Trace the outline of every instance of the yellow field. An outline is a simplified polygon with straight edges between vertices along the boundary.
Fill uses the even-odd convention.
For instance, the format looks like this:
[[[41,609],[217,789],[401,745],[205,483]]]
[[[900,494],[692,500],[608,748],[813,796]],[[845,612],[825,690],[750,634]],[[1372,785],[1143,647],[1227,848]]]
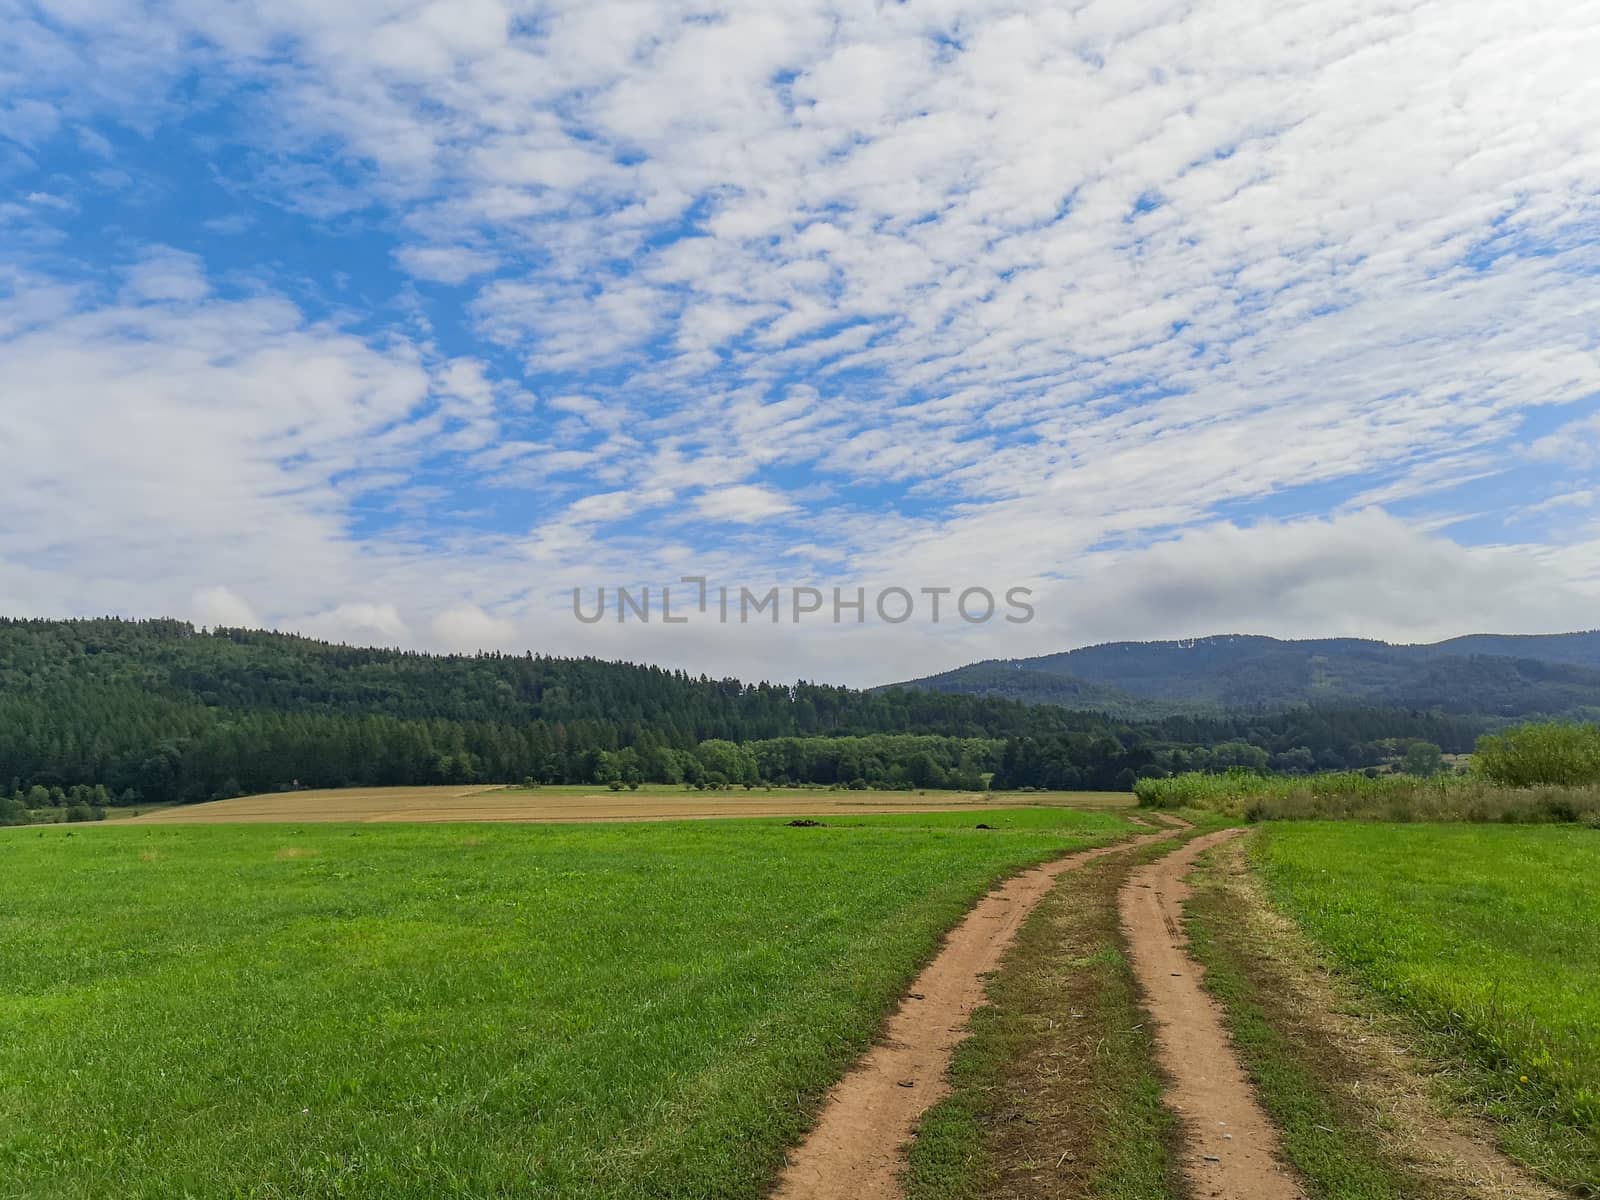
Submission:
[[[162,824],[233,823],[506,821],[511,822],[569,822],[698,819],[738,817],[986,810],[1032,805],[1084,808],[1130,807],[1134,801],[1132,794],[1087,792],[1055,793],[867,792],[779,789],[706,793],[662,788],[620,793],[576,787],[555,787],[527,790],[488,786],[438,786],[317,790],[257,795],[196,805],[170,807],[113,823]]]

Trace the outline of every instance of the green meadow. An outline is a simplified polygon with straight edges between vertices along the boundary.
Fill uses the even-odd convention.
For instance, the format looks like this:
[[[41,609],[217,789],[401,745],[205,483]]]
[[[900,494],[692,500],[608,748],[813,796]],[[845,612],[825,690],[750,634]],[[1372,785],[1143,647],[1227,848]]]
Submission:
[[[985,811],[982,831],[966,813],[829,818],[827,828],[792,828],[777,820],[567,826],[245,825],[22,828],[0,831],[0,1192],[4,1197],[293,1197],[759,1197],[820,1094],[862,1048],[945,929],[1002,874],[1128,830],[1115,814],[1051,810]]]
[[[1298,922],[1340,962],[1414,1018],[1436,1038],[1446,1055],[1475,1064],[1461,1084],[1464,1097],[1500,1121],[1506,1146],[1559,1182],[1590,1189],[1600,1184],[1600,904],[1600,832],[1579,825],[1549,826],[1284,822],[1261,826],[1254,856],[1276,895]]]

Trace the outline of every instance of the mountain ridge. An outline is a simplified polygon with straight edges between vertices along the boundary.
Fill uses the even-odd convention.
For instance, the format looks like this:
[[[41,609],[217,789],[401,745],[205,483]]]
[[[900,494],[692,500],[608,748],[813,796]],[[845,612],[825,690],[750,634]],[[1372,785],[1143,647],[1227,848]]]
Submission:
[[[933,675],[886,685],[1140,715],[1349,701],[1508,718],[1600,714],[1600,630],[1556,634],[1469,634],[1431,643],[1394,643],[1362,638],[1279,639],[1264,635],[1229,633],[1166,641],[1102,643],[1030,658],[984,660]]]

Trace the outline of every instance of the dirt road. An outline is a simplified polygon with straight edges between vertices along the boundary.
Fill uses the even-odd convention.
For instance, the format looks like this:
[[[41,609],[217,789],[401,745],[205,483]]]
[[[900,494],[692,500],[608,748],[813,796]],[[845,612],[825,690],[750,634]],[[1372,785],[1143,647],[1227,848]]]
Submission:
[[[1173,836],[1173,831],[1161,831],[1113,845],[1076,853],[1015,877],[984,898],[949,934],[943,949],[916,980],[887,1024],[881,1041],[830,1091],[815,1129],[793,1153],[773,1195],[776,1200],[887,1200],[902,1195],[898,1175],[903,1166],[902,1149],[920,1116],[949,1090],[945,1074],[954,1048],[965,1037],[968,1017],[985,999],[985,976],[996,969],[1020,926],[1062,874],[1095,859]]]
[[[1224,1028],[1221,1009],[1201,987],[1201,969],[1189,953],[1182,922],[1182,902],[1190,893],[1184,880],[1199,854],[1244,832],[1235,829],[1205,835],[1131,874],[1118,900],[1133,967],[1155,1025],[1159,1062],[1171,1081],[1166,1100],[1185,1122],[1187,1135],[1182,1168],[1195,1200],[1299,1200],[1304,1193],[1281,1163],[1277,1132],[1261,1108]]]

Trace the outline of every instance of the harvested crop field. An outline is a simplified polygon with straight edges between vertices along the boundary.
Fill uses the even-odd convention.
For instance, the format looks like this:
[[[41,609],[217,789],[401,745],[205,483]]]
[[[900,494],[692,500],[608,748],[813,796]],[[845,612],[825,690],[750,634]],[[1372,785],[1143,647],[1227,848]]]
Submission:
[[[140,824],[495,821],[522,822],[652,821],[714,818],[886,814],[901,812],[988,812],[1024,804],[1086,809],[1125,808],[1134,804],[1130,793],[1054,793],[902,792],[765,789],[714,792],[662,789],[617,792],[581,787],[514,788],[441,786],[314,790],[264,794],[202,804],[163,808],[126,820]]]

